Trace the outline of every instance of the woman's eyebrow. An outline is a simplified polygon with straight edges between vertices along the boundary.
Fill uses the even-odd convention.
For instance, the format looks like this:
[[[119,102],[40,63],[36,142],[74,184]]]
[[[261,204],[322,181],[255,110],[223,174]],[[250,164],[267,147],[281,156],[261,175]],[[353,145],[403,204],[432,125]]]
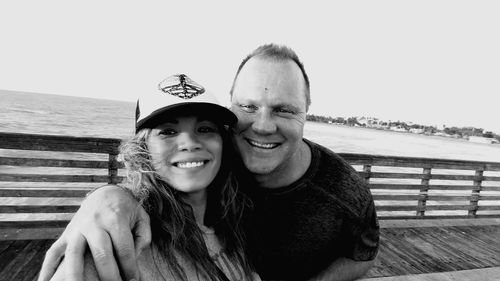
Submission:
[[[160,124],[157,126],[161,127],[165,125],[172,124],[179,124],[179,121],[177,119],[173,118],[167,118],[163,120],[162,120]]]
[[[203,116],[198,116],[196,119],[197,122],[206,122],[204,121],[215,123],[214,119],[213,117],[205,116],[201,115]]]

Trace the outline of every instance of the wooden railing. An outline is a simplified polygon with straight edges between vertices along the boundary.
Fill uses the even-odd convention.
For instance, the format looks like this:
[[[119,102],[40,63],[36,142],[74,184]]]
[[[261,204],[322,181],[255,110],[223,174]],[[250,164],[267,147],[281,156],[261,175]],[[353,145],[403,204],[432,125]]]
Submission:
[[[120,140],[116,139],[90,138],[4,133],[0,133],[0,239],[46,238],[55,237],[67,223],[73,213],[77,210],[82,199],[90,190],[108,183],[119,183],[123,179],[118,174],[118,170],[121,166],[117,159]]]
[[[424,219],[469,218],[500,218],[500,163],[494,162],[469,161],[402,157],[355,154],[346,154],[342,153],[341,156],[357,169],[363,178],[368,181],[375,201],[378,215],[380,219]]]
[[[120,174],[121,165],[117,159],[120,140],[114,139],[0,133],[0,239],[44,239],[57,237],[78,207],[83,198],[90,190],[107,183],[120,183],[123,178]],[[419,158],[395,157],[342,153],[341,156],[354,166],[369,184],[376,204],[376,208],[380,219],[465,218],[500,217],[500,163]]]

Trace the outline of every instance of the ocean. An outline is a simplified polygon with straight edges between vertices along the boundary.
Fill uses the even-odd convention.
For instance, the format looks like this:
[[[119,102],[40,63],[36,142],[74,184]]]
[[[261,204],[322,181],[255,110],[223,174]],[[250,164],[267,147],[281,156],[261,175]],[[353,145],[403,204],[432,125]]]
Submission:
[[[135,102],[129,102],[47,94],[39,94],[0,90],[0,132],[6,132],[27,133],[53,135],[84,136],[114,138],[125,138],[134,132]],[[472,160],[500,162],[500,144],[482,144],[469,142],[464,139],[458,139],[435,136],[428,136],[409,133],[378,130],[374,129],[310,122],[306,122],[304,134],[306,138],[321,144],[337,152],[360,153],[382,155],[420,157]],[[331,115],[336,116],[333,111]]]

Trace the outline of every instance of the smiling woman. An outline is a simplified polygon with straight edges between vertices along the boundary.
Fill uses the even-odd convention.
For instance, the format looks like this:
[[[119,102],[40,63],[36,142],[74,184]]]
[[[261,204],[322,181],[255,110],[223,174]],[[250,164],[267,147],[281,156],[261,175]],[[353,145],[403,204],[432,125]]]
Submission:
[[[139,98],[136,111],[136,133],[121,145],[120,149],[127,172],[127,181],[125,185],[141,203],[151,219],[152,243],[138,258],[138,265],[142,280],[261,280],[252,270],[244,254],[242,233],[239,227],[246,201],[242,194],[237,193],[237,182],[233,175],[235,157],[229,131],[236,122],[236,117],[230,110],[218,104],[214,96],[182,73],[168,78],[161,82],[157,91]],[[100,268],[87,257],[85,268],[86,280],[109,275],[109,268]],[[56,274],[56,280],[62,276],[61,269]]]
[[[168,121],[151,130],[147,143],[151,156],[152,163],[154,168],[166,183],[178,190],[189,194],[201,191],[206,194],[205,189],[214,179],[221,165],[222,148],[223,144],[220,130],[214,122],[206,120],[201,120],[193,115],[188,117],[179,117],[172,121]]]

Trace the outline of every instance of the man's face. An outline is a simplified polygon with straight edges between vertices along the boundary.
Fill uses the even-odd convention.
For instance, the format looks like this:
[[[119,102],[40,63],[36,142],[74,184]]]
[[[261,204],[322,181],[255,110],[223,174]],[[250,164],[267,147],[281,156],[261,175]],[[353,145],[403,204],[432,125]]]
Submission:
[[[305,82],[300,69],[292,60],[278,62],[255,57],[247,61],[236,79],[233,91],[231,110],[238,116],[238,122],[234,138],[243,160],[250,172],[257,175],[280,175],[280,171],[287,169],[294,169],[298,164],[294,156],[298,151],[302,141],[304,124],[306,119],[306,109]]]

